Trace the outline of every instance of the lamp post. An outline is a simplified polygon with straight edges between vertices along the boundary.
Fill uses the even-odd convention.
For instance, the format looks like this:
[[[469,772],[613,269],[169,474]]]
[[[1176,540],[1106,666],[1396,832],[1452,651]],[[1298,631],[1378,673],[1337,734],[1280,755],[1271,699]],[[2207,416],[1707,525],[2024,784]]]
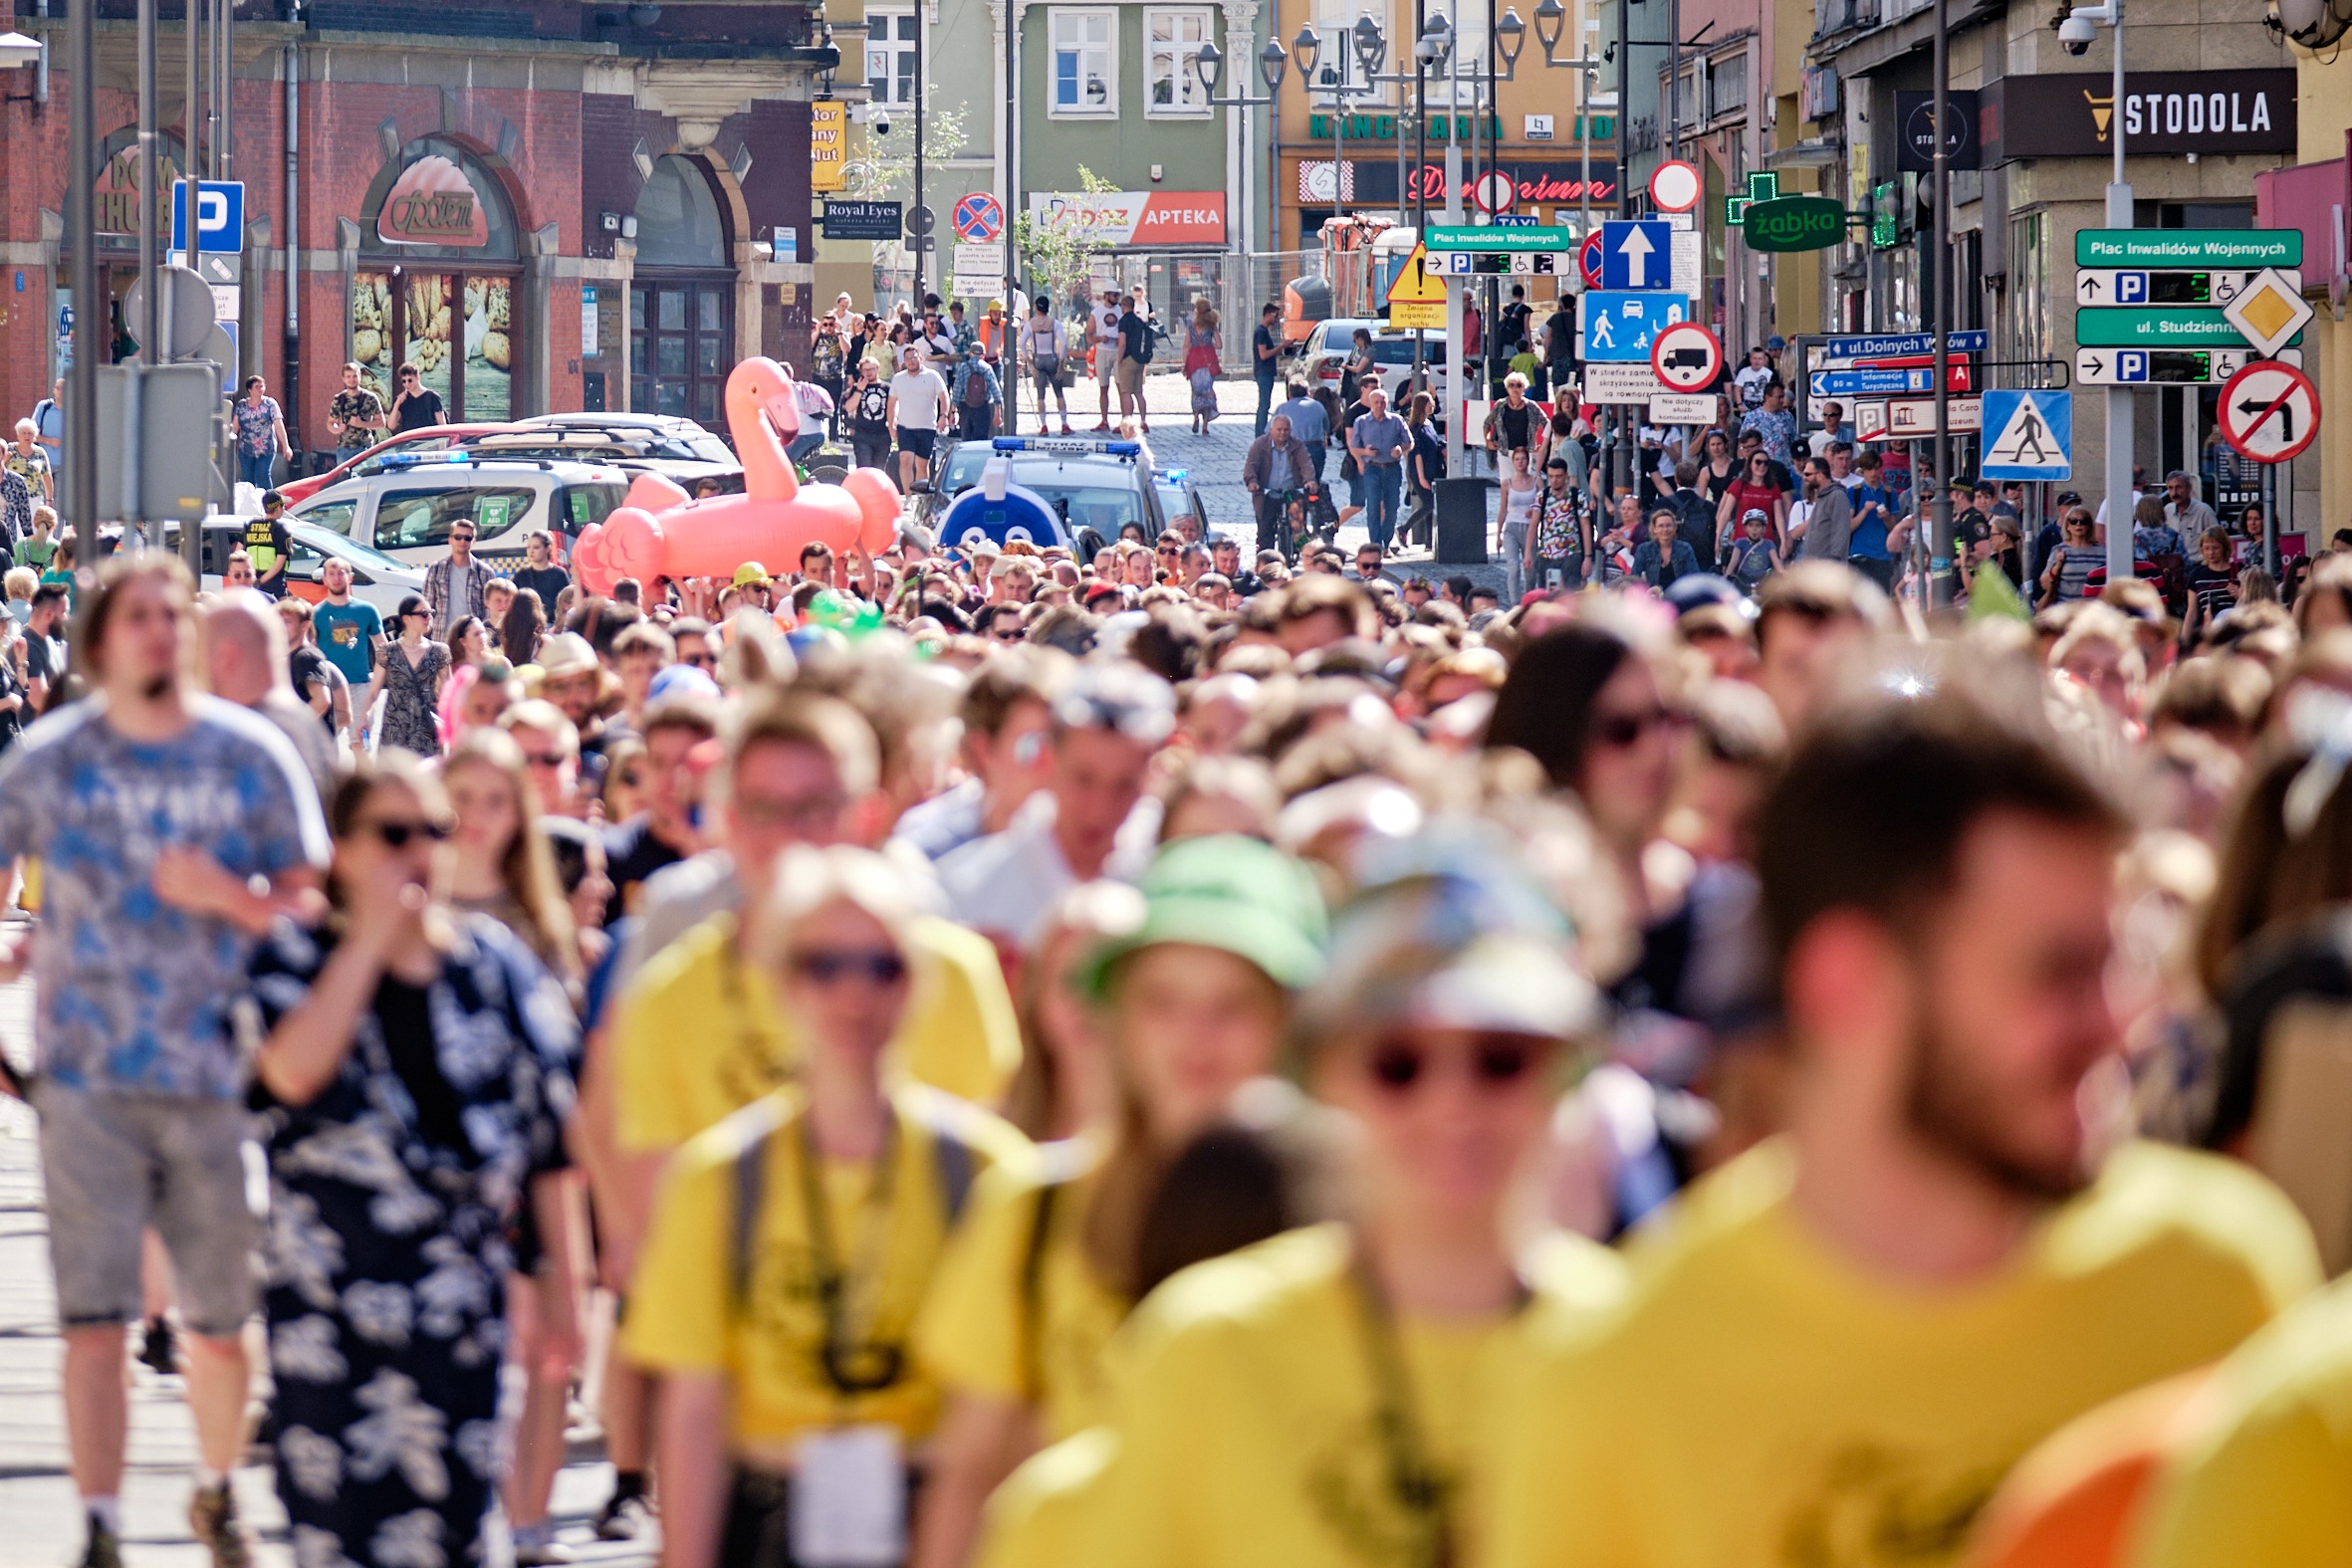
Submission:
[[[2131,512],[2134,429],[2133,391],[2127,386],[2110,385],[2105,394],[2105,458],[2104,473],[2108,581],[2127,581],[2134,571]],[[2134,227],[2134,193],[2125,172],[2126,147],[2122,110],[2125,92],[2123,0],[2107,0],[2098,6],[2073,6],[2064,22],[2106,25],[2113,29],[2112,100],[2116,108],[2113,117],[2113,172],[2106,193],[2106,223],[2113,228]]]

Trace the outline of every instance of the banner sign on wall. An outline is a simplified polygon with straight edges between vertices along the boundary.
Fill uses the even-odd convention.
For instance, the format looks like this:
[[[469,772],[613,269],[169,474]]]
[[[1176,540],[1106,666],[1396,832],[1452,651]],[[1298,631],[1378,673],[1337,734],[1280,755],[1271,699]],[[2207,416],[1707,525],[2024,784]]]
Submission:
[[[1989,162],[2027,157],[2112,155],[2111,130],[2120,119],[2128,155],[2292,153],[2297,147],[2296,71],[2288,69],[2206,72],[2127,72],[2122,106],[2117,107],[2109,73],[2066,73],[2001,83],[1985,90],[1983,127]]]
[[[479,196],[460,166],[444,156],[430,155],[418,159],[401,172],[383,198],[378,219],[378,236],[385,243],[466,247],[487,246],[488,225]]]
[[[1178,245],[1225,245],[1227,237],[1226,198],[1222,191],[1113,191],[1095,193],[1032,192],[1028,200],[1033,218],[1046,225],[1084,234],[1095,243],[1121,248]]]

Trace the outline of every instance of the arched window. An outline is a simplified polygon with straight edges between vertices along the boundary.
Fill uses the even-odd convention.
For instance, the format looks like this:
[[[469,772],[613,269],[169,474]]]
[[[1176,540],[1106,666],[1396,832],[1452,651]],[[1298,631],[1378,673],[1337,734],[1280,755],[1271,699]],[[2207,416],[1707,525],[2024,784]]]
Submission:
[[[635,277],[630,294],[631,406],[635,411],[688,416],[719,429],[724,377],[734,361],[734,278],[729,253],[729,227],[705,168],[693,159],[671,153],[658,159],[635,205]]]
[[[420,390],[434,394],[450,421],[501,421],[516,416],[512,377],[532,325],[520,320],[520,230],[502,181],[474,153],[454,140],[430,135],[410,142],[372,180],[359,213],[361,265],[353,275],[350,322],[351,357],[389,406],[401,392],[395,369],[402,361],[416,365]]]
[[[729,266],[726,227],[709,179],[693,160],[674,154],[658,158],[634,208],[638,268],[661,267],[722,269]]]
[[[406,143],[397,160],[378,171],[365,196],[360,216],[361,254],[403,260],[442,259],[465,262],[514,262],[520,259],[519,233],[514,213],[502,183],[468,148],[442,137],[428,136]],[[398,185],[409,203],[394,203],[398,212],[414,211],[411,170],[427,158],[438,158],[453,166],[471,200],[481,219],[481,239],[400,241],[385,239],[382,207]],[[457,186],[444,175],[441,183]]]

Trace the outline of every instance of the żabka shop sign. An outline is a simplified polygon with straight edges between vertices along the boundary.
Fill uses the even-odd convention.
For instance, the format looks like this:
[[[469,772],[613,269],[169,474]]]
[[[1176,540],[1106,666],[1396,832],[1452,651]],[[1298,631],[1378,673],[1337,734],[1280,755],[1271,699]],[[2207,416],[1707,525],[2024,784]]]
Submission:
[[[1223,245],[1227,239],[1226,200],[1224,192],[1108,192],[1090,193],[1032,192],[1029,206],[1034,219],[1051,227],[1081,233],[1096,243],[1121,248],[1144,248],[1175,245]]]
[[[401,172],[382,201],[377,224],[379,239],[396,244],[478,247],[488,243],[488,226],[478,194],[459,166],[445,156],[429,155],[418,159]]]

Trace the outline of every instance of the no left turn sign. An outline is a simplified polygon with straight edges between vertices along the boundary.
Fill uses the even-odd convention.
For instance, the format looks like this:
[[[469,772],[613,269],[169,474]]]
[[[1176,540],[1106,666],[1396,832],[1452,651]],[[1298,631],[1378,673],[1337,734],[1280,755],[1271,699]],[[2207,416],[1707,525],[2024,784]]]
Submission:
[[[1651,365],[1657,379],[1676,392],[1693,393],[1714,384],[1723,367],[1723,348],[1712,331],[1699,323],[1683,322],[1659,330],[1652,344]]]
[[[2234,449],[2254,461],[2268,463],[2287,461],[2304,451],[2314,440],[2320,421],[2320,404],[2316,387],[2301,370],[2281,362],[2264,360],[2249,364],[2225,384],[2218,404],[2222,435]]]

